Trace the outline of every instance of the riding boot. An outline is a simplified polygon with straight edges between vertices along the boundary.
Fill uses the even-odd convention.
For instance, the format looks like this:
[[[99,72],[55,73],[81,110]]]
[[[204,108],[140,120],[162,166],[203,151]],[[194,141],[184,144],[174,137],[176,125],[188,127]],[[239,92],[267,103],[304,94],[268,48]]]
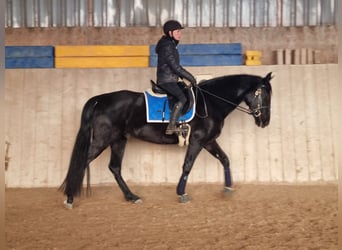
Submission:
[[[172,111],[171,114],[170,121],[166,130],[165,134],[171,135],[172,134],[179,131],[177,127],[177,122],[179,117],[180,117],[182,109],[183,106],[181,102],[177,102],[174,106]]]

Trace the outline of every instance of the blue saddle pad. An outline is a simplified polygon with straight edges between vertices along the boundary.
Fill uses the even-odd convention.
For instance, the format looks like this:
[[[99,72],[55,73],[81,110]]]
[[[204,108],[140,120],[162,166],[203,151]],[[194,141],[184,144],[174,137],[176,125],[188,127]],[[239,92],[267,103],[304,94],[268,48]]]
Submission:
[[[166,94],[156,94],[150,89],[144,91],[146,107],[147,121],[148,122],[154,123],[158,123],[169,122],[170,118],[169,102]],[[195,114],[195,103],[192,108],[185,114],[179,117],[178,121],[183,122],[188,122],[192,120]],[[191,91],[192,95],[194,95],[193,91]]]

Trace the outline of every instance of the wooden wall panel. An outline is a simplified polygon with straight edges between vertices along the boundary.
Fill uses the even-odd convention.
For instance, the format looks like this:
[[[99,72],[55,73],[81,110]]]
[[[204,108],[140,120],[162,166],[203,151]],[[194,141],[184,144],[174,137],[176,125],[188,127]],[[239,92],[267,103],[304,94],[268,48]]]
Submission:
[[[25,162],[21,156],[22,152],[22,146],[20,142],[23,137],[22,133],[24,129],[23,127],[22,112],[24,109],[23,103],[24,83],[24,75],[20,70],[16,70],[16,74],[7,74],[7,71],[5,76],[5,80],[7,84],[5,84],[5,102],[6,106],[5,113],[5,140],[10,143],[9,154],[10,159],[9,166],[6,176],[8,185],[17,186],[21,186],[21,181],[24,174],[23,169],[20,169],[20,166],[25,166]],[[16,169],[12,170],[12,166],[15,166]],[[9,85],[9,81],[11,84]]]
[[[318,99],[319,124],[320,132],[320,153],[322,169],[323,169],[322,176],[323,180],[335,180],[337,177],[337,165],[334,164],[335,159],[335,155],[326,152],[338,152],[334,150],[334,143],[337,143],[337,131],[340,131],[340,129],[333,127],[338,123],[333,119],[340,116],[337,110],[340,106],[338,100],[338,95],[339,91],[331,89],[337,87],[339,83],[337,83],[337,77],[334,75],[336,72],[326,65],[323,71],[319,72],[316,72]],[[331,84],[323,84],[328,81]],[[331,121],[328,124],[327,121]]]
[[[206,75],[219,76],[228,74],[245,73],[264,75],[272,71],[276,77],[272,80],[273,92],[271,122],[269,127],[263,129],[256,127],[253,118],[236,110],[226,120],[222,134],[218,141],[229,157],[234,182],[281,182],[298,183],[337,180],[337,163],[335,157],[337,147],[336,136],[338,128],[336,119],[338,98],[337,93],[337,64],[329,65],[299,65],[240,67],[195,67],[188,69],[196,75]],[[6,105],[5,126],[6,140],[10,142],[10,160],[7,176],[7,186],[12,187],[56,187],[60,185],[65,176],[80,120],[81,111],[86,100],[95,95],[122,89],[141,91],[150,87],[149,80],[155,78],[155,68],[137,69],[26,69],[6,70],[6,88],[5,99]],[[129,182],[146,184],[157,183],[178,183],[186,150],[175,145],[157,145],[130,138],[127,147],[123,163],[123,176]],[[223,182],[223,169],[219,162],[206,151],[202,151],[196,161],[189,178],[189,182]],[[91,164],[92,184],[114,183],[114,179],[108,169],[109,157],[109,150],[105,150],[103,154]]]
[[[56,186],[60,185],[61,173],[60,169],[62,164],[62,152],[63,144],[62,140],[63,128],[62,112],[63,94],[63,85],[61,81],[56,81],[60,76],[57,70],[51,71],[44,75],[44,79],[48,79],[49,92],[48,101],[48,127],[47,135],[48,141],[47,145],[48,153],[48,158],[54,159],[54,161],[48,161],[46,167],[48,170],[47,182],[47,186],[51,185]]]
[[[20,181],[22,186],[34,186],[38,184],[37,178],[44,179],[44,173],[37,172],[37,166],[43,166],[44,159],[35,160],[36,152],[39,147],[36,140],[36,126],[39,126],[40,121],[36,119],[37,114],[36,107],[37,93],[36,95],[38,84],[35,75],[33,71],[24,71],[23,85],[22,108],[20,111],[22,118],[22,130],[18,131],[21,135],[19,141],[14,142],[13,149],[18,143],[18,147],[20,145],[22,149],[20,157],[22,158],[20,169],[22,170],[21,175]]]

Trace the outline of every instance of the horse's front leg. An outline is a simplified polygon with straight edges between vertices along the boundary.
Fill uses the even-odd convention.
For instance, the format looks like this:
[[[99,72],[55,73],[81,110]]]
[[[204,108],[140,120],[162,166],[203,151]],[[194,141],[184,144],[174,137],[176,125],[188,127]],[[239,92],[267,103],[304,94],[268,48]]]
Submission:
[[[202,148],[201,146],[190,143],[190,144],[187,151],[183,165],[182,172],[179,182],[177,186],[177,195],[179,195],[181,203],[185,203],[191,200],[187,194],[186,194],[185,190],[188,178],[189,175],[195,160],[200,152]]]
[[[233,190],[232,185],[232,181],[230,169],[230,164],[228,156],[225,153],[218,144],[217,141],[213,141],[205,146],[204,148],[212,155],[220,161],[224,169],[224,178],[225,182],[224,193],[227,195],[231,194]]]

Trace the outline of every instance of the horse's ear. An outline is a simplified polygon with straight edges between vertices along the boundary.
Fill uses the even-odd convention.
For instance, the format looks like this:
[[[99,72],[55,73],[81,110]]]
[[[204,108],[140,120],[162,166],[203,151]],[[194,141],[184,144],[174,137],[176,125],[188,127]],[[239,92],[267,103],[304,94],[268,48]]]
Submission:
[[[272,72],[269,72],[264,79],[268,82],[273,78],[275,77],[273,75],[272,77]]]

